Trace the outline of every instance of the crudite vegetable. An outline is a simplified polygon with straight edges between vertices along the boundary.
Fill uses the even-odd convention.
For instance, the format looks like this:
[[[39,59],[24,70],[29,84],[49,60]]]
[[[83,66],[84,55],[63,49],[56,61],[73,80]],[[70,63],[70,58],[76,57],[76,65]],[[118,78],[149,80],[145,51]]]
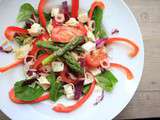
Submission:
[[[24,25],[20,27],[12,26],[7,27],[4,33],[6,37],[10,42],[14,41],[19,47],[13,50],[17,59],[7,66],[0,67],[0,73],[6,72],[21,64],[24,66],[24,74],[27,78],[25,80],[17,81],[14,86],[9,92],[9,97],[11,101],[17,104],[35,104],[47,100],[53,101],[53,104],[64,96],[68,99],[77,101],[72,105],[67,106],[61,103],[54,105],[53,110],[56,112],[63,112],[67,113],[75,110],[82,106],[87,101],[94,91],[95,86],[99,86],[103,92],[100,100],[101,102],[104,96],[104,91],[111,92],[117,84],[118,80],[112,72],[110,68],[116,68],[124,71],[126,77],[130,80],[134,78],[134,76],[130,69],[120,64],[111,62],[108,54],[105,48],[109,45],[115,42],[127,43],[123,45],[129,45],[132,49],[128,57],[134,58],[139,52],[139,48],[137,44],[126,38],[120,37],[109,37],[103,25],[103,13],[106,6],[103,1],[94,1],[88,11],[83,11],[79,9],[79,0],[71,0],[71,10],[67,2],[67,1],[62,2],[62,5],[58,7],[53,6],[50,11],[46,12],[45,7],[47,0],[40,0],[38,8],[34,8],[30,3],[24,3],[20,8],[17,18],[17,22]],[[5,50],[3,48],[5,44],[0,47],[0,52],[8,53],[12,49]]]

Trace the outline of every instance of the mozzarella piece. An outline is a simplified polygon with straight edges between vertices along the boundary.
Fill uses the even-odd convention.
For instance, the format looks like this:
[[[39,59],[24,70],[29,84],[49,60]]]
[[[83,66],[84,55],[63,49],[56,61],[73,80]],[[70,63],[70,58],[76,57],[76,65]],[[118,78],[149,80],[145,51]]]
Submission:
[[[84,85],[86,85],[92,83],[94,80],[94,78],[92,74],[87,72],[85,74],[85,78]]]
[[[95,49],[96,47],[96,43],[90,42],[92,41],[88,41],[88,42],[82,45],[82,48],[87,52],[89,52]]]
[[[74,85],[72,84],[67,84],[62,87],[64,87],[64,91],[66,95],[67,98],[69,99],[73,99],[74,97],[74,93],[75,89],[74,91]]]
[[[95,41],[96,40],[94,35],[93,32],[92,32],[89,30],[88,29],[87,36],[87,37],[93,41]]]
[[[94,75],[95,76],[101,73],[101,72],[100,68],[94,68],[89,71],[93,74],[91,75]]]
[[[22,46],[19,48],[15,49],[15,55],[17,59],[20,59],[25,57],[31,49],[31,47],[28,43],[27,45]]]
[[[69,26],[76,26],[79,22],[74,18],[70,18],[65,24]]]
[[[50,83],[47,79],[46,77],[42,76],[38,78],[39,84],[44,90],[46,90],[50,87]]]
[[[35,36],[40,35],[44,30],[42,26],[41,28],[41,25],[37,23],[35,23],[30,27],[32,28],[28,29],[29,34],[33,36]]]
[[[51,13],[51,17],[54,17],[58,15],[60,11],[59,8],[52,8]]]
[[[64,63],[62,62],[58,62],[54,61],[56,62],[52,62],[52,68],[53,72],[59,72],[64,70]]]
[[[78,20],[82,23],[86,23],[88,21],[88,17],[87,13],[80,13],[78,16]]]

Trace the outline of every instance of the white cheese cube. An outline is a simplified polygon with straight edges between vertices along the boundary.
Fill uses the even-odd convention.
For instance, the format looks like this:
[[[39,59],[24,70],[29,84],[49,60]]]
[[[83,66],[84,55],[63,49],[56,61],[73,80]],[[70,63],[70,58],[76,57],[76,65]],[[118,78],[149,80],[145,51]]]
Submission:
[[[30,27],[32,28],[28,29],[28,31],[30,35],[35,36],[40,35],[44,30],[43,26],[42,28],[40,24],[36,23],[35,23]]]
[[[93,73],[91,74],[95,76],[101,73],[101,72],[100,68],[92,68],[94,69],[90,69],[90,72]]]
[[[58,15],[60,11],[59,8],[52,8],[51,13],[51,17],[54,17]]]
[[[50,87],[50,83],[47,79],[46,77],[42,76],[38,78],[39,83],[41,87],[45,90],[46,90]]]
[[[73,99],[74,97],[74,88],[73,84],[67,84],[62,87],[64,87],[64,91],[66,95],[67,98],[69,99]]]
[[[52,62],[52,68],[53,72],[60,72],[64,70],[64,63],[62,62],[54,61],[56,62]]]
[[[82,48],[87,52],[89,52],[95,49],[96,47],[96,43],[90,42],[92,41],[88,41],[88,42],[82,45]]]

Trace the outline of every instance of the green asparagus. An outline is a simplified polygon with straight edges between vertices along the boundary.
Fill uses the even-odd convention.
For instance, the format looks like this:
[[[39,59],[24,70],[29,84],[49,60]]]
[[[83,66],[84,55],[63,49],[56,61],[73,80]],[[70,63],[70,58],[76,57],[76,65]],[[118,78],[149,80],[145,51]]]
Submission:
[[[71,42],[67,44],[62,48],[59,49],[52,54],[41,62],[43,63],[41,64],[46,65],[50,63],[56,59],[56,58],[61,56],[65,54],[66,52],[71,50],[75,48],[75,47],[81,43],[83,37],[76,37],[78,38],[74,38],[76,39]]]
[[[52,43],[48,41],[39,41],[35,44],[39,47],[41,47],[46,48],[53,51],[57,51],[59,48],[59,47],[52,45]]]
[[[72,55],[70,52],[68,52],[64,54],[63,57],[64,58],[66,63],[72,71],[82,74],[84,73],[83,67],[82,69],[80,65]]]

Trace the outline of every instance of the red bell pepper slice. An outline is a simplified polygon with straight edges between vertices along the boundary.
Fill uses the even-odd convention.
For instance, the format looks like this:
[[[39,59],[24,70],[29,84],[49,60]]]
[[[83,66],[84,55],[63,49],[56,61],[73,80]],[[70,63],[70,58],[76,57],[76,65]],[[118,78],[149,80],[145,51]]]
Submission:
[[[40,22],[42,26],[42,27],[46,28],[46,23],[47,25],[46,19],[44,15],[43,8],[44,10],[45,3],[48,1],[46,0],[40,0],[39,7],[38,5],[38,10]]]
[[[25,29],[18,27],[12,26],[8,26],[10,27],[7,27],[4,33],[6,38],[11,41],[12,40],[13,40],[16,33],[21,34],[28,34],[28,31]]]
[[[42,56],[41,54],[35,62],[33,66],[33,69],[37,69],[41,64],[42,66],[42,61],[50,55],[47,54],[42,54]]]
[[[11,89],[9,93],[9,97],[11,101],[17,104],[33,104],[41,102],[49,99],[50,97],[50,95],[48,94],[46,94],[34,100],[30,101],[26,101],[20,100],[17,98],[16,97],[14,91],[14,89]]]
[[[110,63],[110,67],[120,68],[121,69],[125,71],[126,75],[129,80],[133,79],[133,74],[130,69],[120,64],[114,63]]]
[[[116,38],[107,38],[105,42],[107,44],[111,44],[115,42],[124,42],[132,46],[133,47],[133,51],[129,53],[131,54],[128,54],[132,57],[134,57],[138,54],[139,50],[138,44],[137,46],[135,43],[128,39],[119,37],[114,37]]]
[[[79,0],[72,0],[72,17],[77,18],[78,16],[79,4]]]
[[[53,108],[54,111],[59,112],[68,113],[73,111],[77,109],[82,106],[82,103],[83,105],[92,94],[94,90],[96,83],[96,81],[94,80],[90,88],[89,92],[80,99],[76,104],[69,106],[64,106],[63,104],[59,104]]]
[[[100,1],[96,1],[92,3],[89,13],[89,18],[91,21],[95,8],[98,7],[102,9],[106,8],[105,7],[104,3]]]
[[[7,71],[23,63],[24,59],[20,59],[16,61],[15,62],[4,67],[1,67],[0,69],[0,73],[6,72]]]

